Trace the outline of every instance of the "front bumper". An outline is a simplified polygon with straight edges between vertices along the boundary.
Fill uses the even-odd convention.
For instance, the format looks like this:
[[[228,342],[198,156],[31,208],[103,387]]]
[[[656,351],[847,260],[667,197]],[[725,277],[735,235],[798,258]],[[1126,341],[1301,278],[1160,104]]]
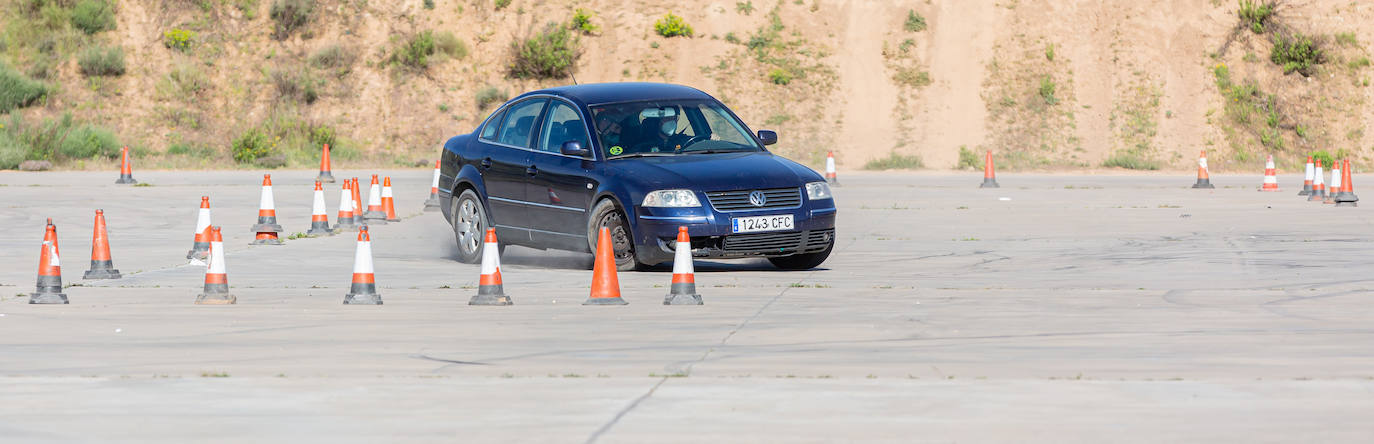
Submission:
[[[675,250],[678,227],[687,226],[694,257],[715,258],[772,257],[819,252],[830,246],[835,237],[836,208],[827,200],[818,202],[808,202],[794,209],[722,212],[709,208],[654,208],[636,207],[636,254],[641,263],[656,264],[671,261]],[[732,217],[792,214],[794,230],[735,234],[731,233]]]

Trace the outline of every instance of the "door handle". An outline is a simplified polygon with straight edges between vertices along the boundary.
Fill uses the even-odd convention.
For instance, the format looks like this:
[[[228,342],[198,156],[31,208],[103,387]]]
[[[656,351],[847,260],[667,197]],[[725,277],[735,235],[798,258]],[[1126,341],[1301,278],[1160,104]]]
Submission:
[[[485,168],[489,168],[492,166],[492,162],[491,158],[488,157],[483,159],[480,163],[481,167]]]
[[[526,174],[530,176],[534,176],[538,174],[538,170],[536,166],[532,165],[526,168]]]

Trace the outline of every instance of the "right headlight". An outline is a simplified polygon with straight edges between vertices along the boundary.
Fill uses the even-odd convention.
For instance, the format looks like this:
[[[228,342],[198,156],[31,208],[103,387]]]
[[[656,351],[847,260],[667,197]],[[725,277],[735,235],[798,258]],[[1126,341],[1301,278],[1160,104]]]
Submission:
[[[690,190],[659,190],[648,193],[643,200],[642,206],[647,207],[699,207],[700,204],[694,192]]]
[[[831,189],[826,182],[814,182],[805,184],[808,200],[816,200],[831,199],[832,197]]]

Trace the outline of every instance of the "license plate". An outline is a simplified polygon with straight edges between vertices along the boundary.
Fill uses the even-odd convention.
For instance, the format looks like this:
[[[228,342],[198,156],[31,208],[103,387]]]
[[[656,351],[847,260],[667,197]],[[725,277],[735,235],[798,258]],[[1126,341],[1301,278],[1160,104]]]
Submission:
[[[793,221],[793,215],[775,215],[771,216],[763,216],[732,218],[732,233],[740,233],[773,231],[792,230],[794,226]]]

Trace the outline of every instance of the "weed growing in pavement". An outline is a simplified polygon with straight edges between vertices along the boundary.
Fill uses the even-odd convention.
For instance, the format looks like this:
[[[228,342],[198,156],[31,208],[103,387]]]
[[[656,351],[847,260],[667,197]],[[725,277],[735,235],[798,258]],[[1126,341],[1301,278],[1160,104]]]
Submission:
[[[650,372],[649,377],[662,378],[684,378],[689,376],[689,374],[682,372],[677,372],[669,374],[659,374]]]
[[[296,232],[287,237],[286,240],[292,240],[305,238],[309,237],[311,237],[302,232]]]
[[[654,26],[655,32],[662,37],[675,37],[679,36],[688,37],[692,37],[694,33],[692,26],[686,22],[683,18],[670,12],[657,21]]]
[[[550,22],[540,31],[531,36],[513,41],[510,46],[511,56],[508,72],[513,77],[521,79],[546,79],[567,77],[581,55],[580,40],[565,27]]]
[[[219,372],[202,372],[200,376],[207,378],[226,378],[231,376],[226,372],[221,371]]]
[[[153,185],[149,183],[145,182],[140,182],[132,186],[137,187],[152,187]]]

